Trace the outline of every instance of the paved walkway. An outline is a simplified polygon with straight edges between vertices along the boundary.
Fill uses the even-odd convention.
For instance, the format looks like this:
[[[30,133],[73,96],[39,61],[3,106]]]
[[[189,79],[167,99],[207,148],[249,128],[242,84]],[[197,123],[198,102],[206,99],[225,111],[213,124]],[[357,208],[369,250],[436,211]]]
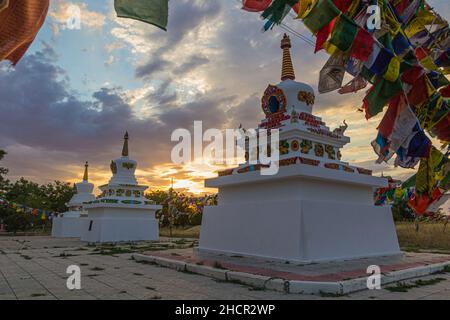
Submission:
[[[398,289],[407,292],[392,292],[386,289],[360,292],[341,297],[327,297],[307,295],[286,294],[270,291],[262,291],[232,283],[219,282],[203,276],[179,272],[167,268],[137,263],[131,259],[131,253],[137,252],[160,251],[175,248],[186,248],[195,245],[193,241],[186,240],[164,241],[157,243],[140,243],[117,246],[89,246],[85,243],[72,239],[53,239],[49,237],[10,237],[0,236],[0,300],[11,299],[197,299],[201,300],[210,299],[376,299],[443,299],[450,300],[450,277],[448,273],[429,276],[423,279],[432,281],[414,282],[414,289],[403,286]],[[69,291],[66,286],[66,268],[74,264],[80,266],[82,273],[81,290]]]

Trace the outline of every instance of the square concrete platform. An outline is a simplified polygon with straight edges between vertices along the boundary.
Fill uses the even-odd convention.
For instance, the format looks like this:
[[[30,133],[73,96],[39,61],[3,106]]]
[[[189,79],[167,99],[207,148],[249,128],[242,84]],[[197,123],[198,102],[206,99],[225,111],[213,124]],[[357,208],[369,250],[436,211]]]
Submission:
[[[299,264],[274,260],[246,257],[237,255],[233,256],[200,252],[194,249],[175,249],[162,252],[152,252],[132,255],[136,261],[159,265],[180,271],[204,275],[218,280],[239,283],[262,289],[273,290],[288,293],[323,294],[344,295],[350,293],[367,289],[367,268],[372,265],[378,265],[381,270],[381,286],[392,283],[442,272],[450,267],[450,255],[423,253],[407,253],[401,256],[380,257],[311,264]]]

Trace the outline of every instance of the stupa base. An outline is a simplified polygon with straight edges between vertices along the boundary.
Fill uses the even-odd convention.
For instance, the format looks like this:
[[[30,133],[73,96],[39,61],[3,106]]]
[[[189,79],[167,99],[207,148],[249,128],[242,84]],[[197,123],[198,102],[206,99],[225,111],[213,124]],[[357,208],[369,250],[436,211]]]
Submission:
[[[122,208],[118,207],[114,208],[97,206],[89,208],[89,216],[84,222],[81,240],[89,242],[115,242],[134,241],[159,240],[159,224],[154,213],[156,211],[148,208]],[[158,208],[159,206],[154,206]]]
[[[371,205],[309,200],[285,200],[283,201],[268,201],[223,205],[205,208],[201,229],[199,247],[200,251],[221,253],[225,254],[261,257],[303,263],[309,263],[381,256],[401,255],[391,211],[389,207],[378,207]]]
[[[82,234],[83,230],[84,221],[86,218],[71,216],[68,217],[64,216],[62,217],[57,217],[53,218],[52,223],[52,237],[57,238],[80,238]]]

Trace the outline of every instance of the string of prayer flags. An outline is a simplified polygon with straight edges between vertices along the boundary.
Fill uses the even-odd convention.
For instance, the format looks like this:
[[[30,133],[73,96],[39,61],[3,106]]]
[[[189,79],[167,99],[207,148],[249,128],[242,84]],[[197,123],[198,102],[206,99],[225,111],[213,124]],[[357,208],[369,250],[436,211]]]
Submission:
[[[46,220],[50,219],[50,221],[53,217],[58,215],[58,213],[47,210],[40,209],[27,207],[27,206],[8,201],[4,199],[0,199],[0,205],[3,206],[8,207],[12,209],[17,213],[28,213],[40,218],[42,220]]]
[[[38,33],[44,22],[49,8],[49,0],[24,0],[6,1],[2,0],[0,4],[0,60],[9,60],[15,66],[26,52]]]
[[[168,0],[115,0],[114,3],[116,13],[118,17],[124,18],[128,18],[148,23],[158,27],[166,31],[168,22]]]

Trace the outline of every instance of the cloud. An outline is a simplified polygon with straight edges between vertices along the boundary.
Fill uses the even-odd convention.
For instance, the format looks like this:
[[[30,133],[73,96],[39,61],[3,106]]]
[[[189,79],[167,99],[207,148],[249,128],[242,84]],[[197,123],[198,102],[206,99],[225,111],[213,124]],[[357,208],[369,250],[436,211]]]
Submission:
[[[207,57],[199,55],[194,55],[190,57],[189,58],[189,59],[178,67],[174,68],[173,73],[176,75],[184,74],[192,71],[201,66],[209,63],[210,61]]]
[[[158,176],[152,178],[147,174],[152,167],[170,162],[170,151],[173,145],[170,140],[172,130],[180,127],[189,128],[195,120],[203,119],[206,127],[220,127],[226,117],[223,106],[229,103],[231,98],[223,97],[202,96],[190,103],[178,105],[175,99],[169,99],[167,93],[169,82],[153,93],[153,99],[158,99],[167,106],[151,117],[139,117],[135,114],[125,91],[121,88],[99,88],[88,100],[80,99],[71,88],[70,78],[62,68],[58,67],[56,54],[49,45],[43,44],[42,50],[26,56],[16,68],[2,68],[0,74],[0,93],[2,97],[0,135],[0,146],[8,151],[7,165],[11,168],[12,177],[26,176],[37,181],[46,181],[75,175],[71,171],[86,160],[90,161],[93,173],[92,178],[97,183],[105,183],[109,173],[108,163],[119,154],[124,131],[129,130],[131,136],[130,149],[132,157],[139,160],[139,168],[143,182],[151,183],[159,180]]]
[[[92,30],[101,29],[105,25],[106,21],[106,16],[99,12],[89,10],[89,9],[86,3],[73,2],[62,0],[52,2],[52,5],[49,11],[48,15],[51,19],[51,26],[54,36],[58,36],[60,29],[64,29],[67,28],[68,21],[77,21],[72,19],[76,19],[79,13],[81,28],[85,27]]]

